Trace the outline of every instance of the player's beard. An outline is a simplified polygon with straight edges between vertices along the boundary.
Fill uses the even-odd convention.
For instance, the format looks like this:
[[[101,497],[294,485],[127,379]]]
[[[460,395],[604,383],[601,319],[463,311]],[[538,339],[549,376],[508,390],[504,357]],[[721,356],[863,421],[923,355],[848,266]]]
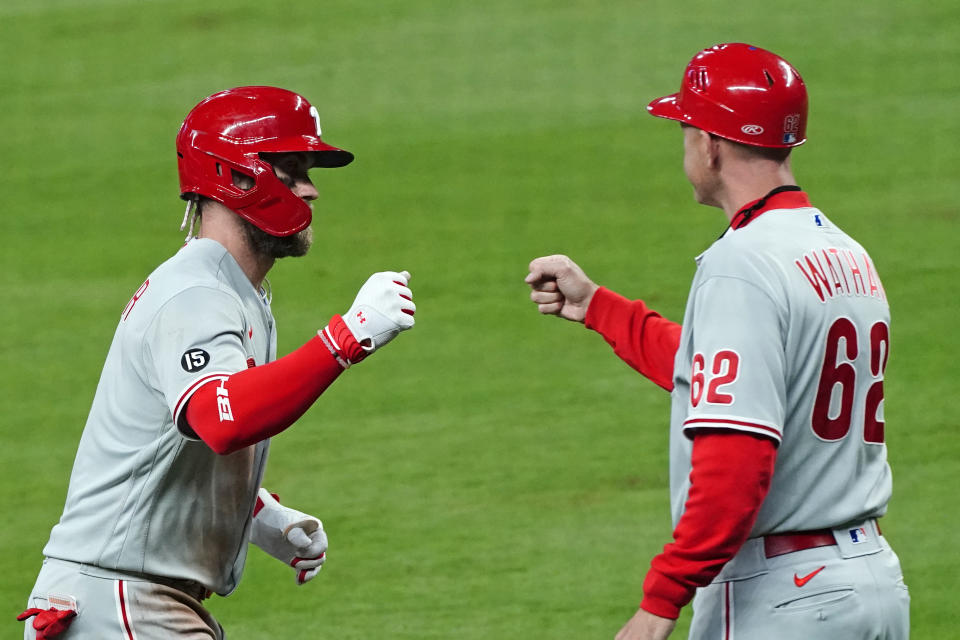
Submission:
[[[313,234],[312,227],[308,227],[300,232],[284,237],[270,235],[248,222],[244,220],[244,230],[247,240],[254,251],[263,256],[275,259],[286,257],[300,257],[307,253],[313,241]]]

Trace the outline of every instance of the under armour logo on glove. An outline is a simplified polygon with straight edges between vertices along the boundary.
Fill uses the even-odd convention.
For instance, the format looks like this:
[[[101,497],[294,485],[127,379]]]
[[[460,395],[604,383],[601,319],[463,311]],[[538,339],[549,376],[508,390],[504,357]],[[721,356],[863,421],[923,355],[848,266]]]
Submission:
[[[368,352],[372,352],[386,344],[399,334],[413,326],[416,307],[412,300],[412,293],[408,286],[410,275],[407,271],[397,272],[388,271],[375,273],[369,277],[358,293],[353,304],[343,319],[348,328],[358,343]]]
[[[33,627],[36,631],[36,640],[48,640],[54,638],[67,630],[78,612],[73,610],[60,610],[52,607],[46,610],[31,607],[16,617],[18,621],[24,621],[34,616]]]

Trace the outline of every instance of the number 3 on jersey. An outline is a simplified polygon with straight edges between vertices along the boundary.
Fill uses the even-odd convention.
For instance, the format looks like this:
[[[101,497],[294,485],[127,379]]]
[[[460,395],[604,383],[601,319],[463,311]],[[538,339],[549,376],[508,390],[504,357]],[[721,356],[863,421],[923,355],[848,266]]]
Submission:
[[[816,435],[827,441],[836,441],[844,438],[850,432],[857,388],[855,362],[859,354],[857,327],[850,319],[842,317],[835,320],[828,331],[823,363],[811,420],[811,427]],[[883,398],[883,377],[889,353],[889,328],[885,322],[877,322],[870,328],[870,372],[873,380],[862,399],[864,403],[864,425],[863,440],[868,443],[884,443],[884,422],[876,417]]]

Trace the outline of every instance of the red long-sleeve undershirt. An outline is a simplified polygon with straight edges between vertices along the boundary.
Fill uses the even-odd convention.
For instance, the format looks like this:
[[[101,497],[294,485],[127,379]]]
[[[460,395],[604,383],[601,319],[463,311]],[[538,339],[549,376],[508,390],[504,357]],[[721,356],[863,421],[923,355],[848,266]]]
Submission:
[[[748,538],[769,488],[776,456],[776,445],[771,439],[750,434],[725,431],[699,434],[694,437],[689,490],[684,512],[673,534],[674,541],[664,547],[664,551],[653,559],[643,585],[644,596],[640,606],[648,612],[667,618],[678,618],[681,608],[691,600],[697,588],[709,584],[728,561],[733,558]]]
[[[691,483],[684,512],[674,531],[674,539],[652,562],[644,582],[644,595],[641,607],[651,613],[668,618],[677,618],[681,608],[689,602],[697,587],[709,584],[722,568],[738,551],[748,537],[770,485],[777,447],[771,439],[733,431],[700,432],[695,436],[692,457]],[[631,301],[601,286],[595,294],[586,314],[585,325],[601,334],[618,356],[633,368],[666,390],[672,390],[674,361],[679,344],[681,325],[668,320],[648,308],[642,300]]]
[[[298,349],[273,362],[238,372],[223,380],[212,380],[195,392],[184,410],[188,426],[217,454],[228,454],[275,435],[292,425],[337,378],[344,370],[317,335]],[[223,401],[228,401],[231,419],[221,419]]]
[[[673,388],[674,357],[679,346],[681,325],[664,318],[658,313],[649,309],[642,300],[631,301],[608,289],[600,287],[593,296],[585,318],[585,326],[600,333],[613,348],[615,353],[629,365],[659,386],[669,391]]]

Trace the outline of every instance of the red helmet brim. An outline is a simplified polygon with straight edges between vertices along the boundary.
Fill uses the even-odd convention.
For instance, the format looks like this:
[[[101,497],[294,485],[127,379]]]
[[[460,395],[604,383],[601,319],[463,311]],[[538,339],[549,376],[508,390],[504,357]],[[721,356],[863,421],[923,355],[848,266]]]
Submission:
[[[650,114],[654,116],[682,122],[687,120],[680,108],[678,104],[679,92],[656,99],[652,101],[647,105],[647,109]]]

